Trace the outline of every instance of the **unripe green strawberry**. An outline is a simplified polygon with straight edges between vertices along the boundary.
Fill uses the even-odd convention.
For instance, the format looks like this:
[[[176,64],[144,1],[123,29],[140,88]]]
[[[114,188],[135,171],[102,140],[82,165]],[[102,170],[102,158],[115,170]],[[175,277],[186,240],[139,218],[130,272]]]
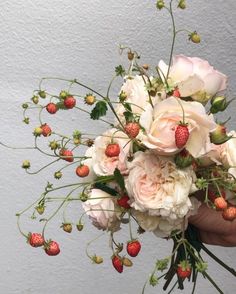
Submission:
[[[26,160],[24,160],[22,164],[22,168],[25,169],[29,169],[30,167],[30,161]]]
[[[37,127],[35,128],[33,133],[35,137],[41,136],[41,135],[43,131],[41,127]]]
[[[43,205],[39,205],[36,207],[35,208],[40,216],[41,215],[43,214],[45,210],[45,206]]]
[[[185,168],[189,166],[193,163],[193,158],[191,154],[185,149],[182,149],[180,153],[176,154],[174,159],[175,161],[176,166],[180,168]]]
[[[184,9],[186,8],[186,4],[185,0],[180,0],[178,6],[179,8]]]
[[[189,35],[189,41],[190,39],[193,43],[197,43],[196,44],[201,42],[201,39],[199,34],[195,31],[196,32],[194,32]]]
[[[39,96],[44,99],[45,97],[46,99],[46,92],[41,90],[38,92],[38,94]]]
[[[27,103],[23,103],[22,106],[23,109],[27,109],[29,107]]]
[[[65,99],[68,95],[69,97],[69,93],[67,91],[63,90],[62,90],[59,95],[60,98],[63,99]]]
[[[38,104],[39,100],[39,97],[36,95],[35,95],[30,99],[32,100],[34,104]]]
[[[216,145],[220,145],[228,141],[231,137],[227,135],[226,130],[226,126],[225,128],[224,124],[218,124],[216,128],[213,132],[210,133],[210,137],[211,143],[215,144]]]
[[[76,227],[78,231],[82,231],[84,227],[84,226],[80,221],[76,226]]]
[[[57,150],[60,146],[59,142],[58,144],[55,140],[53,142],[52,140],[49,144],[50,149],[51,147],[51,150]]]
[[[62,175],[61,171],[58,171],[54,173],[54,177],[55,179],[59,179],[63,176]]]
[[[120,102],[124,102],[127,98],[127,94],[122,90],[119,95],[119,98]]]
[[[163,0],[158,0],[156,4],[157,9],[161,10],[161,9],[165,7],[165,4]]]

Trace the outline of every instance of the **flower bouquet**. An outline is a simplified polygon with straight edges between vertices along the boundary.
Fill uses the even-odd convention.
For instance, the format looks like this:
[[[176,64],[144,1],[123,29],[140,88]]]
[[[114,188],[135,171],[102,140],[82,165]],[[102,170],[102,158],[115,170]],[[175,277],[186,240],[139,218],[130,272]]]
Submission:
[[[164,10],[169,13],[173,26],[173,38],[169,61],[165,63],[162,59],[153,70],[146,64],[140,65],[140,56],[136,51],[124,46],[120,46],[120,51],[127,54],[129,64],[127,69],[122,65],[117,66],[113,77],[106,92],[102,94],[76,79],[43,78],[30,101],[23,103],[24,123],[30,124],[29,111],[33,109],[39,112],[39,121],[33,132],[35,144],[32,148],[53,160],[35,172],[31,172],[31,161],[25,160],[22,165],[26,172],[35,174],[50,166],[64,164],[55,169],[55,180],[71,176],[65,171],[69,167],[74,167],[74,171],[78,177],[78,181],[60,186],[48,182],[40,198],[17,214],[19,230],[33,248],[42,246],[47,254],[52,256],[60,253],[59,244],[46,236],[46,228],[50,221],[63,209],[77,201],[82,203],[84,211],[77,221],[72,223],[64,218],[60,227],[69,234],[75,226],[80,232],[84,227],[83,217],[88,216],[94,226],[110,234],[111,264],[117,272],[122,273],[125,267],[132,267],[133,258],[139,254],[142,245],[137,235],[152,232],[158,237],[173,241],[173,250],[166,257],[158,259],[153,270],[143,288],[143,294],[148,284],[155,286],[161,278],[165,279],[164,290],[171,286],[169,293],[177,286],[183,290],[185,280],[192,281],[194,294],[198,274],[203,274],[219,293],[223,293],[207,272],[207,263],[201,256],[202,249],[236,277],[236,272],[216,257],[202,244],[196,228],[188,224],[188,217],[197,214],[201,201],[211,208],[222,212],[222,218],[230,222],[236,218],[235,198],[236,194],[236,159],[235,155],[236,141],[235,131],[227,132],[226,123],[217,121],[217,113],[224,111],[232,101],[222,94],[227,85],[227,77],[215,69],[206,61],[199,58],[173,54],[177,35],[184,30],[177,30],[175,24],[174,9],[185,9],[186,5],[185,0],[179,0],[176,8],[173,0],[167,1],[158,0],[156,6],[158,10]],[[54,116],[59,112],[79,110],[90,117],[92,123],[96,123],[98,119],[108,126],[103,134],[88,134],[87,130],[74,130],[72,135],[57,132],[51,125],[42,118],[42,113]],[[42,232],[23,233],[20,223],[21,216],[31,210],[32,216],[42,223]],[[50,82],[57,80],[68,85],[54,94],[45,86],[45,81]],[[116,232],[128,226],[129,235],[126,246],[116,240]],[[117,99],[113,99],[110,94],[114,81],[121,79],[121,86]],[[188,33],[189,40],[195,43],[200,43],[200,35],[195,31]],[[103,263],[103,257],[96,255],[87,254],[94,264]],[[50,202],[56,205],[55,210],[48,212],[46,205]],[[114,120],[110,121],[105,117],[110,111],[114,116]],[[59,191],[66,191],[63,197],[56,195]],[[44,148],[40,147],[46,139],[48,146]]]

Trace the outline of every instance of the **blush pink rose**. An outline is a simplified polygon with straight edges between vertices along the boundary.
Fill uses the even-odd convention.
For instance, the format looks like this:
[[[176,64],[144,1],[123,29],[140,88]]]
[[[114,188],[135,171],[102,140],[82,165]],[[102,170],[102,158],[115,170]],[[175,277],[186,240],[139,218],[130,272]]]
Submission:
[[[139,151],[134,154],[134,160],[130,163],[129,168],[130,172],[126,180],[126,187],[130,200],[131,207],[142,212],[146,212],[150,215],[161,216],[167,219],[175,220],[179,218],[182,218],[187,215],[192,206],[191,202],[188,195],[197,190],[194,183],[196,179],[195,174],[191,168],[182,170],[178,170],[175,164],[168,158],[161,157],[157,156],[150,151],[142,152]]]
[[[142,143],[147,147],[154,150],[161,155],[170,155],[180,152],[175,143],[175,131],[180,121],[183,121],[183,113],[182,106],[185,114],[185,123],[188,123],[189,138],[185,147],[195,158],[206,154],[209,150],[207,149],[209,145],[209,133],[216,128],[216,123],[215,123],[212,115],[207,115],[204,107],[201,103],[195,102],[186,102],[182,100],[176,100],[179,98],[171,97],[158,103],[152,108],[150,105],[146,107],[146,111],[141,116],[140,123],[145,130],[141,139]]]
[[[115,129],[110,129],[95,139],[92,157],[92,164],[93,170],[97,176],[105,176],[112,175],[117,167],[123,175],[128,172],[127,165],[127,158],[129,154],[130,148],[130,140],[128,136],[124,133]],[[105,152],[107,145],[111,143],[111,139],[115,143],[117,143],[120,147],[120,152],[119,156],[113,157],[107,157]]]
[[[177,55],[179,56],[174,56],[172,65],[171,66],[169,74],[169,78],[170,84],[179,88],[180,93],[182,97],[186,97],[191,96],[195,100],[202,102],[205,102],[217,93],[226,89],[227,85],[227,77],[223,74],[216,70],[205,60],[195,57],[189,57],[182,55]],[[165,77],[167,76],[168,66],[161,60],[159,64],[160,71]]]
[[[113,196],[99,189],[92,189],[88,200],[82,204],[83,208],[92,221],[93,225],[97,227],[99,229],[106,230],[115,231],[119,230],[120,226],[120,222],[119,217],[120,213],[113,200]]]

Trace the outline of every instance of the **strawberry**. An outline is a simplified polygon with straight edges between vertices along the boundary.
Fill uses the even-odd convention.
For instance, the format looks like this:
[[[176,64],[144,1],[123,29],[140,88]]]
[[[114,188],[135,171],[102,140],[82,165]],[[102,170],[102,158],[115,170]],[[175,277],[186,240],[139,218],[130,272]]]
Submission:
[[[123,264],[122,260],[118,255],[114,255],[112,258],[112,263],[114,268],[120,273],[124,272],[123,271]]]
[[[45,244],[45,245],[44,249],[47,255],[52,256],[58,255],[60,252],[59,244],[57,242],[50,240]]]
[[[85,177],[88,176],[88,175],[90,171],[89,167],[86,165],[81,165],[76,168],[76,172],[77,176],[81,177]]]
[[[229,207],[223,211],[222,216],[225,220],[230,221],[234,221],[232,220],[236,219],[236,207],[231,206],[233,207]]]
[[[63,223],[61,226],[61,227],[65,232],[70,233],[72,232],[72,224],[70,223]]]
[[[126,209],[129,209],[130,207],[130,206],[128,202],[130,199],[127,195],[122,196],[121,198],[117,199],[117,204],[122,207]]]
[[[96,101],[96,97],[95,96],[91,94],[87,94],[84,99],[85,103],[89,105],[93,105]]]
[[[140,129],[140,125],[138,123],[134,122],[130,122],[126,124],[124,128],[126,133],[129,137],[133,139],[134,138],[136,138],[139,133]]]
[[[139,241],[137,240],[132,240],[128,242],[127,245],[127,253],[132,257],[136,257],[139,253],[141,249],[141,245]]]
[[[178,89],[179,88],[175,88],[172,95],[175,97],[179,97],[177,98],[181,97],[180,93]]]
[[[112,143],[108,144],[105,150],[105,155],[108,157],[114,157],[119,156],[120,152],[120,146],[116,143]]]
[[[38,233],[29,233],[28,236],[28,243],[33,247],[39,247],[43,245],[44,245],[44,239],[42,235]]]
[[[56,104],[54,103],[49,103],[48,105],[47,103],[46,110],[51,114],[55,114],[56,113],[58,109]]]
[[[180,277],[182,279],[188,278],[191,274],[191,267],[188,262],[189,261],[183,260],[185,261],[181,261],[177,268],[177,273],[178,277]]]
[[[189,132],[188,128],[186,124],[180,123],[177,127],[175,131],[175,142],[178,149],[179,147],[179,149],[185,146],[188,140],[189,136]]]
[[[72,96],[67,96],[64,100],[64,105],[67,109],[71,109],[75,107],[76,103],[76,99]]]
[[[217,197],[214,201],[214,205],[215,205],[217,210],[225,210],[227,207],[228,206],[226,200],[222,197]]]
[[[41,125],[41,127],[40,127],[42,130],[42,135],[45,137],[47,137],[51,135],[52,131],[50,127],[50,126],[45,123],[46,124]]]
[[[70,162],[73,162],[74,161],[73,154],[71,150],[63,149],[60,151],[60,156],[61,156],[63,160]]]

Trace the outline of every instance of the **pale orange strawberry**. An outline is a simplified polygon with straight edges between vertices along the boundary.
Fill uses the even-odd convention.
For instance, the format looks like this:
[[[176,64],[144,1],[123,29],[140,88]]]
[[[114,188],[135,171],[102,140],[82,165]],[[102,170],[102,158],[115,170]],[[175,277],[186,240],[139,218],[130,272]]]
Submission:
[[[225,210],[227,207],[228,206],[226,200],[222,197],[218,197],[214,200],[214,204],[217,210]]]
[[[134,122],[130,122],[126,124],[124,128],[127,135],[131,138],[136,138],[139,133],[140,129],[140,125],[138,123]]]

